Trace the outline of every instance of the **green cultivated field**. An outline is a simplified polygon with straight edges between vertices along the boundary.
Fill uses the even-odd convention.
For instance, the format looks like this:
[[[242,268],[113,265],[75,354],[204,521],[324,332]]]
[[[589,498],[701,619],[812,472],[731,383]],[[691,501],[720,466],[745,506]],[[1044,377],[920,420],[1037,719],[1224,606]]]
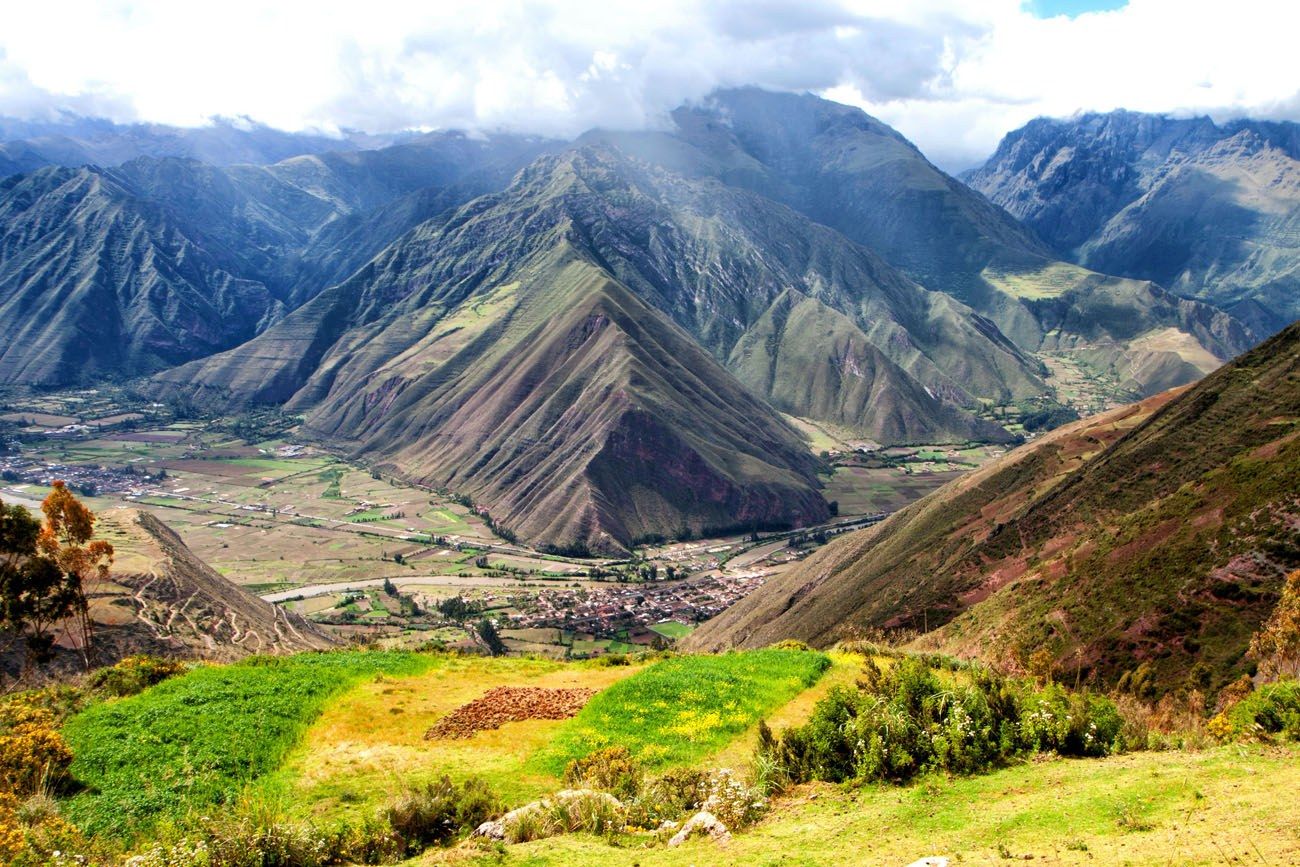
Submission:
[[[529,761],[531,767],[557,774],[572,760],[603,746],[624,746],[651,768],[689,763],[719,749],[774,709],[781,706],[815,683],[830,665],[830,659],[822,653],[771,649],[713,656],[691,656],[668,659],[618,683],[598,695],[557,734],[550,744]]]
[[[688,635],[693,631],[693,627],[676,621],[669,621],[652,625],[648,629],[658,634],[671,639],[679,639]]]
[[[429,667],[432,658],[400,653],[342,652],[300,655],[289,658],[254,658],[237,665],[199,668],[134,697],[95,706],[70,721],[63,732],[75,756],[72,774],[89,789],[68,802],[68,815],[87,832],[120,835],[145,828],[162,817],[179,817],[189,810],[233,801],[248,782],[275,769],[330,699],[362,679],[376,675],[411,675]]]

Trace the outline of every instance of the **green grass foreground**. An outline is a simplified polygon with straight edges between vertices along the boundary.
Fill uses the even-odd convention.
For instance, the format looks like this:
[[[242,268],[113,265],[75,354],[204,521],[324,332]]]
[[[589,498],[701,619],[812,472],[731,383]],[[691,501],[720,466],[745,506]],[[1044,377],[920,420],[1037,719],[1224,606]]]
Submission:
[[[678,848],[611,848],[606,839],[576,834],[508,847],[504,855],[492,853],[467,859],[463,853],[432,852],[414,863],[424,867],[442,863],[562,867],[596,864],[649,867],[781,865],[785,867],[838,867],[842,865],[903,865],[930,854],[949,857],[954,865],[1062,864],[1207,865],[1300,863],[1300,804],[1292,795],[1300,781],[1300,753],[1294,745],[1236,744],[1202,751],[1142,752],[1097,759],[1042,758],[981,775],[957,777],[931,775],[905,787],[879,783],[846,789],[826,782],[800,786],[778,800],[771,815],[722,846],[697,838]]]
[[[381,675],[399,676],[417,674],[432,666],[433,658],[409,653],[331,652],[280,658],[255,657],[237,665],[202,667],[127,699],[96,705],[68,721],[63,732],[75,756],[71,775],[87,789],[66,802],[68,816],[88,833],[122,837],[144,829],[157,820],[233,801],[247,783],[275,769],[330,699],[365,678]]]
[[[604,746],[625,746],[648,768],[690,763],[721,748],[766,715],[815,683],[832,663],[824,653],[769,649],[712,656],[685,656],[665,660],[602,691],[527,763],[533,769],[559,776],[569,762]]]

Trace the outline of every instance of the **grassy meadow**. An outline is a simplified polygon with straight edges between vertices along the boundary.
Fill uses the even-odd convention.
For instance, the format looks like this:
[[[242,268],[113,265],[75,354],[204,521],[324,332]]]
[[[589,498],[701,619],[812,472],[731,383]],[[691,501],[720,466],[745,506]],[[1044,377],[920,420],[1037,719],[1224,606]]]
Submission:
[[[778,732],[807,722],[828,694],[862,681],[864,657],[854,653],[770,649],[713,656],[646,655],[625,664],[370,651],[333,652],[196,668],[129,698],[102,700],[70,718],[62,729],[75,757],[71,772],[82,789],[61,800],[62,814],[117,852],[134,850],[148,839],[181,840],[217,816],[249,817],[284,828],[360,829],[413,789],[439,780],[481,779],[510,809],[565,789],[565,765],[605,746],[624,746],[653,774],[750,768],[762,719]],[[944,855],[961,864],[1001,863],[1009,859],[1053,863],[1295,863],[1300,857],[1300,802],[1287,795],[1300,787],[1300,748],[1277,740],[1076,760],[1042,754],[969,776],[926,773],[910,783],[800,784],[775,793],[766,815],[722,845],[701,838],[671,849],[636,831],[599,835],[573,833],[505,846],[471,841],[413,856],[409,864],[628,865],[749,864],[905,864],[926,855]],[[460,739],[425,740],[425,732],[447,714],[498,686],[593,689],[597,695],[573,719],[513,721]],[[961,670],[940,672],[943,683],[962,685],[969,677]],[[874,662],[889,671],[896,659],[878,656]]]
[[[803,785],[776,800],[768,817],[723,845],[696,839],[678,848],[618,850],[592,835],[570,835],[508,847],[507,852],[466,859],[463,852],[429,852],[417,864],[466,863],[572,867],[591,864],[684,867],[691,865],[828,865],[904,865],[931,854],[948,857],[954,865],[1057,864],[1207,865],[1300,863],[1300,801],[1292,796],[1300,782],[1300,751],[1293,746],[1235,745],[1188,752],[1141,752],[1096,759],[1043,758],[982,775],[963,777],[930,776],[908,786],[874,784],[850,790],[824,783]]]
[[[550,743],[530,759],[528,767],[559,775],[571,761],[605,746],[623,746],[649,768],[687,764],[721,748],[765,716],[812,686],[831,664],[827,655],[802,651],[770,649],[714,656],[685,656],[666,660],[601,692],[554,736]]]
[[[62,731],[75,757],[71,773],[87,789],[67,802],[68,816],[88,833],[129,834],[164,818],[178,818],[188,811],[233,802],[254,779],[276,769],[329,700],[366,677],[412,675],[429,667],[430,657],[397,653],[332,653],[300,655],[288,658],[257,658],[231,666],[204,666],[132,697],[96,705],[71,719]]]

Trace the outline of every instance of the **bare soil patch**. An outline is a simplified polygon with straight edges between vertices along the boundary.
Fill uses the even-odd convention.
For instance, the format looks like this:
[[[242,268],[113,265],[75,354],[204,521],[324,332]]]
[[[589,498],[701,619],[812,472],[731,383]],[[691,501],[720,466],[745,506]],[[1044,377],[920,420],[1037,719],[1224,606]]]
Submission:
[[[581,688],[508,687],[504,686],[491,689],[478,699],[457,708],[437,722],[425,735],[425,739],[469,738],[477,731],[496,729],[509,722],[539,719],[565,719],[574,716],[590,699],[597,690]]]

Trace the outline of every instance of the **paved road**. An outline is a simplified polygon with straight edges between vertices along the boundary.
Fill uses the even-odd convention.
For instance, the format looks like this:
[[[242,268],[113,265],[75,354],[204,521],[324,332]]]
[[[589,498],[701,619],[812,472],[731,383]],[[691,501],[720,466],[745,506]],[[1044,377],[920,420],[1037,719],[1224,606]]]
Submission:
[[[371,589],[383,586],[385,579],[380,578],[303,586],[261,595],[262,599],[271,602],[280,602],[289,600],[357,590]],[[481,576],[416,576],[408,577],[400,576],[388,579],[399,587],[416,586],[475,586],[512,587],[514,582],[497,577]],[[567,579],[534,580],[529,583],[547,585],[554,584],[557,589],[568,589],[574,583],[590,586],[612,587],[631,586],[620,582],[571,581]]]

